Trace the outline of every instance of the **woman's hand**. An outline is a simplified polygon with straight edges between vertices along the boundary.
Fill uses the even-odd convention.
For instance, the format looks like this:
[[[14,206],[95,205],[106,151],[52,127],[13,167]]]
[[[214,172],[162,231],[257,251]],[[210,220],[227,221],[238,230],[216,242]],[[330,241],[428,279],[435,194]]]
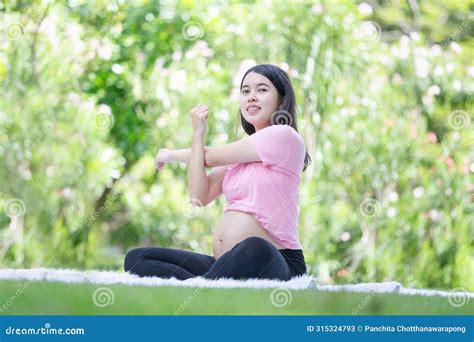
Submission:
[[[155,159],[155,165],[158,170],[158,171],[162,171],[164,164],[170,163],[174,161],[173,149],[164,148],[159,150]]]
[[[192,121],[193,131],[193,135],[201,136],[205,136],[206,126],[206,121],[208,117],[209,110],[207,106],[202,104],[200,104],[192,109],[190,112],[191,119]]]

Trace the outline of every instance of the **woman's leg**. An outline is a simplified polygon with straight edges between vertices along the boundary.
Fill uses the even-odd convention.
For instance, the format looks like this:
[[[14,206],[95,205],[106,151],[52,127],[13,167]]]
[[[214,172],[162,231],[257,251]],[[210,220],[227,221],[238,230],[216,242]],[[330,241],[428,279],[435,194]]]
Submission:
[[[232,249],[221,256],[203,276],[205,278],[212,279],[223,278],[245,279],[252,278],[269,279],[290,280],[290,270],[284,258],[275,246],[263,238],[257,237],[250,237],[235,245]]]
[[[156,276],[166,278],[176,277],[178,279],[182,280],[201,275],[208,271],[215,261],[214,257],[206,255],[177,249],[160,247],[154,248],[145,248],[134,249],[128,252],[125,259],[124,266],[125,271],[141,276]]]

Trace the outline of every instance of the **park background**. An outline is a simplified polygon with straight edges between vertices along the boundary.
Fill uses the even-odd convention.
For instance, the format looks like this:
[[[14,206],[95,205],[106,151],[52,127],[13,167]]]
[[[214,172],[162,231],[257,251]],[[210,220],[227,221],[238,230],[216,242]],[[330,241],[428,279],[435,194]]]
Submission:
[[[189,148],[192,129],[187,112],[198,103],[206,103],[210,109],[206,145],[211,146],[228,143],[245,136],[238,119],[238,89],[243,73],[253,64],[272,63],[288,71],[296,91],[298,127],[313,162],[303,174],[300,192],[300,236],[309,272],[325,283],[334,284],[395,280],[407,287],[417,287],[474,290],[474,215],[473,210],[474,136],[472,118],[474,103],[473,60],[474,4],[469,1],[271,1],[67,1],[0,1],[0,268],[45,267],[108,270],[121,270],[126,251],[137,246],[165,246],[212,254],[212,234],[226,204],[223,195],[203,209],[189,206],[186,164],[167,165],[158,175],[153,162],[159,148]]]

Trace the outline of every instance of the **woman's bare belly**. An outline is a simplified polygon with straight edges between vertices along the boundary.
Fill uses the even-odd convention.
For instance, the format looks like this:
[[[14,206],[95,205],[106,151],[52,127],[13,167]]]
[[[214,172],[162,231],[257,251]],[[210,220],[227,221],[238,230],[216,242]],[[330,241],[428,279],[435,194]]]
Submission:
[[[217,259],[232,248],[241,241],[249,237],[255,236],[263,238],[270,242],[278,249],[283,249],[285,248],[275,241],[260,225],[253,215],[238,211],[226,211],[224,214],[215,231],[213,241],[213,249],[214,257]]]

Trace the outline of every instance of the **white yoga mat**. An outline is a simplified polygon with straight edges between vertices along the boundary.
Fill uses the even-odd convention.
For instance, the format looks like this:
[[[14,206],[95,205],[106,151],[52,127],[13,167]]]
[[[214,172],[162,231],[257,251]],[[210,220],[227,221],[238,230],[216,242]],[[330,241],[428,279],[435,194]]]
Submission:
[[[156,277],[148,277],[142,278],[128,273],[107,271],[86,271],[66,269],[33,268],[35,269],[0,269],[0,280],[35,281],[44,281],[68,283],[86,283],[106,285],[114,284],[156,286],[176,286],[210,288],[252,288],[256,289],[275,288],[283,288],[293,290],[315,289],[320,291],[353,292],[396,293],[406,295],[440,296],[445,297],[455,297],[474,298],[474,293],[458,289],[451,291],[443,291],[428,289],[418,289],[404,288],[399,282],[368,283],[345,285],[326,285],[318,283],[315,277],[308,275],[297,276],[288,281],[268,280],[253,279],[245,280],[224,279],[210,280],[199,277],[182,280],[174,278],[167,279]]]

